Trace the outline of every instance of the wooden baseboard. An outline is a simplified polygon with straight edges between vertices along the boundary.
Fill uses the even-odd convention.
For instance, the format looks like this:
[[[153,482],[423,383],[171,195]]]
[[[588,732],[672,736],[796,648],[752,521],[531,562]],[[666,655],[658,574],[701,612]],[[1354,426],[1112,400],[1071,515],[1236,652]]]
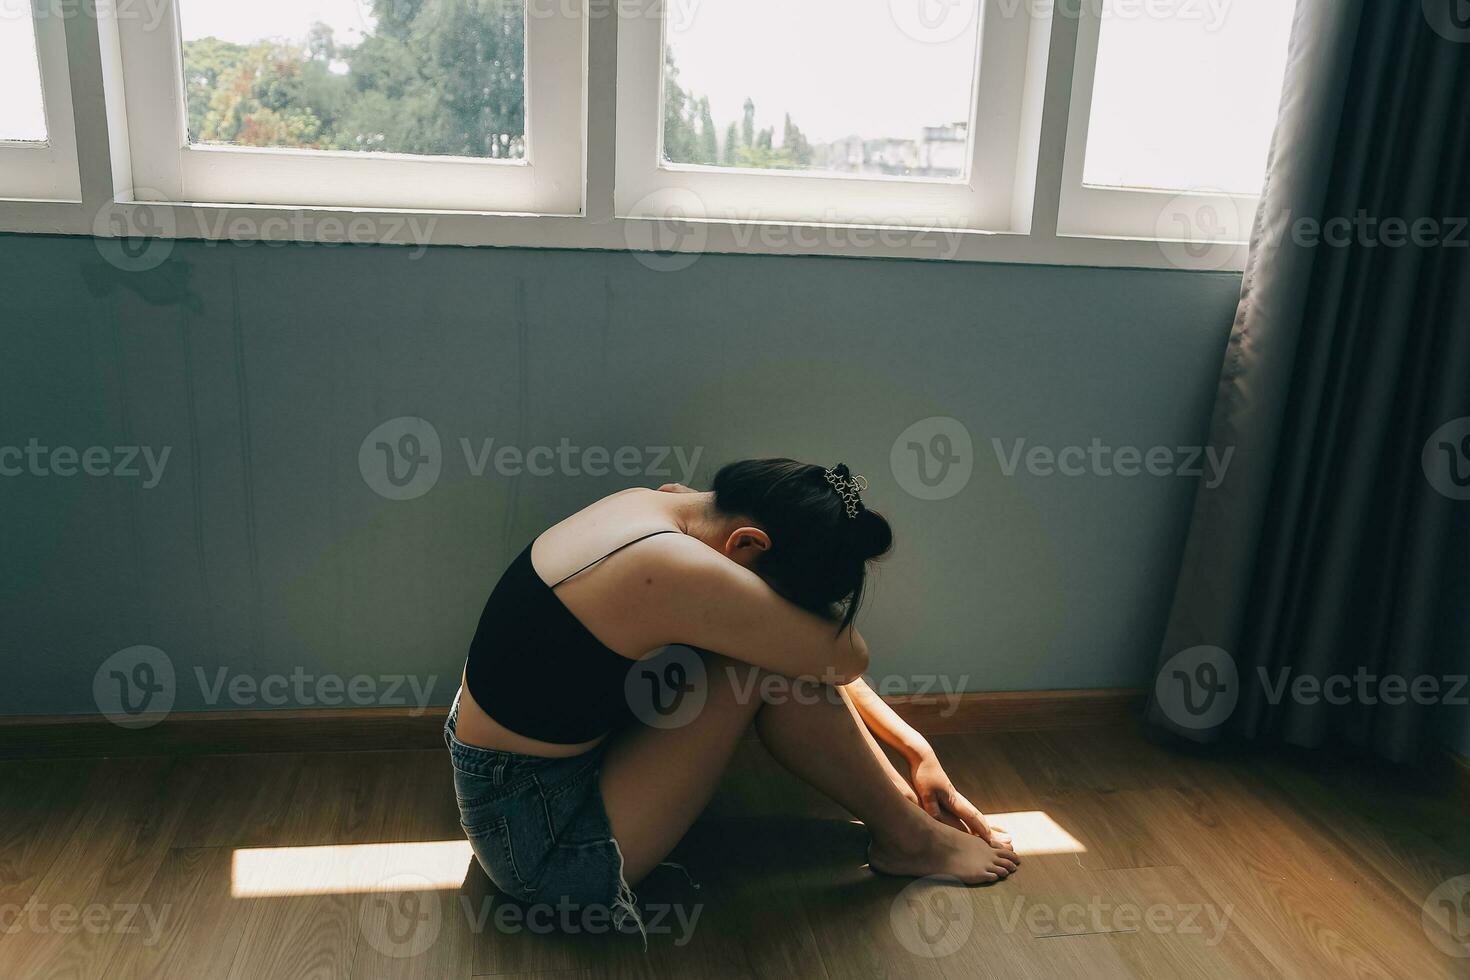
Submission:
[[[447,706],[420,711],[415,708],[355,708],[255,711],[178,712],[145,729],[124,729],[96,715],[0,717],[0,759],[296,752],[305,751],[367,751],[440,748]],[[899,714],[925,735],[1095,727],[1123,723],[1138,717],[1145,693],[1131,688],[962,694],[948,697],[904,696],[887,699]]]
[[[899,696],[886,699],[898,714],[926,736],[932,735],[1083,728],[1122,724],[1140,719],[1146,695],[1143,689],[1080,689],[1067,690],[972,693],[953,696]]]

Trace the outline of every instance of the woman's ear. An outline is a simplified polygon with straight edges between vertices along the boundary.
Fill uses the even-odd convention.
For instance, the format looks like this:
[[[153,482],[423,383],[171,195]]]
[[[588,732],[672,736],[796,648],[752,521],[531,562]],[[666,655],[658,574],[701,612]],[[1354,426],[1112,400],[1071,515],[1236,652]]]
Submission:
[[[658,488],[659,492],[678,493],[697,493],[698,491],[685,485],[678,483],[667,483]]]
[[[770,538],[763,529],[752,526],[744,526],[736,529],[730,534],[722,551],[728,558],[749,569],[753,569],[755,563],[771,546]]]

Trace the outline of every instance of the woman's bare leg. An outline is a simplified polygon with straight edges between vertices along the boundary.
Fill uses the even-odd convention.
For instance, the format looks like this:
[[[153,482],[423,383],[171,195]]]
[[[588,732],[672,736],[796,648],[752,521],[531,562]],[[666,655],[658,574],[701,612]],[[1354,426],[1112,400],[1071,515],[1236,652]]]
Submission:
[[[740,663],[717,654],[703,654],[704,676],[693,680],[706,688],[706,700],[695,718],[678,728],[635,727],[618,735],[607,749],[599,784],[611,827],[624,858],[624,878],[634,886],[666,857],[707,805],[740,740],[764,702],[729,683],[727,669],[741,669]]]
[[[866,824],[874,839],[870,859],[875,870],[904,875],[949,874],[971,883],[997,880],[1015,868],[1015,854],[993,849],[982,840],[939,823],[906,799],[867,743],[860,722],[839,690],[813,683],[806,690],[762,701],[762,675],[754,668],[715,654],[705,655],[707,695],[703,709],[686,725],[672,729],[638,728],[624,734],[609,746],[601,777],[603,800],[625,860],[624,876],[636,884],[671,851],[706,806],[745,729],[754,718],[764,744],[783,765],[846,808]]]
[[[808,681],[795,686],[791,697],[767,703],[756,717],[756,728],[768,750],[788,770],[832,798],[865,824],[872,837],[870,865],[879,872],[914,876],[949,874],[971,884],[997,880],[1016,870],[1019,860],[1013,851],[993,848],[985,841],[939,822],[909,800],[893,781],[891,767],[871,739],[859,715],[842,689]]]

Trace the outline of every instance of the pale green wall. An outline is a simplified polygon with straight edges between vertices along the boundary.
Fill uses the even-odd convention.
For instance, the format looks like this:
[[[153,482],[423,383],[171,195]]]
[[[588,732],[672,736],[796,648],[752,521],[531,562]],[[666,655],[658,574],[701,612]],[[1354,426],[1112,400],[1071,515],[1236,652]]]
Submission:
[[[1239,286],[1238,275],[814,258],[706,256],[682,272],[654,273],[629,254],[514,250],[351,248],[180,243],[158,271],[124,274],[104,263],[91,239],[1,236],[3,356],[0,360],[0,444],[172,446],[162,482],[152,490],[118,477],[0,477],[0,616],[10,683],[0,686],[0,713],[93,711],[92,675],[111,652],[140,643],[166,650],[180,674],[177,709],[205,707],[193,671],[437,675],[432,701],[447,701],[480,606],[500,569],[539,528],[627,481],[611,478],[470,478],[456,440],[704,447],[697,482],[729,458],[774,453],[849,464],[873,481],[867,499],[895,522],[899,548],[878,577],[864,622],[878,674],[941,674],[974,690],[1144,685],[1157,652],[1194,485],[1188,478],[1002,477],[990,438],[1045,444],[1184,445],[1202,440]],[[388,501],[371,491],[359,473],[358,446],[378,423],[402,414],[428,417],[445,439],[445,470],[435,489],[415,501]],[[922,502],[894,485],[889,447],[908,424],[934,414],[959,417],[976,439],[975,475],[960,495]]]

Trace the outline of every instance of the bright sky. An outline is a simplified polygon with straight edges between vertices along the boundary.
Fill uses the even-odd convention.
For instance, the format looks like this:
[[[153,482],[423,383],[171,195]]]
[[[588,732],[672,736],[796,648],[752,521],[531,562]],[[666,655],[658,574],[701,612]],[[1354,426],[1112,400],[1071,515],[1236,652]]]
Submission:
[[[1118,10],[1103,22],[1084,177],[1086,183],[1179,190],[1209,189],[1251,194],[1259,192],[1279,101],[1294,3],[1289,0],[1217,0],[1179,5],[1197,17],[1151,18],[1125,15],[1125,9],[1146,10],[1140,0],[1109,0]]]
[[[208,0],[179,0],[180,18],[185,40],[209,36],[246,44],[269,36],[303,42],[312,23],[320,22],[331,26],[340,40],[353,43],[372,27],[371,0]]]
[[[920,127],[968,119],[977,52],[979,0],[669,0],[667,38],[685,89],[709,97],[715,121],[721,128],[740,118],[746,96],[755,101],[757,128],[774,127],[778,144],[786,111],[813,142],[851,135],[917,137]],[[894,10],[932,4],[936,30],[921,40],[902,30]]]
[[[47,137],[33,27],[28,5],[11,0],[0,0],[0,94],[0,140],[18,140],[41,141]]]

